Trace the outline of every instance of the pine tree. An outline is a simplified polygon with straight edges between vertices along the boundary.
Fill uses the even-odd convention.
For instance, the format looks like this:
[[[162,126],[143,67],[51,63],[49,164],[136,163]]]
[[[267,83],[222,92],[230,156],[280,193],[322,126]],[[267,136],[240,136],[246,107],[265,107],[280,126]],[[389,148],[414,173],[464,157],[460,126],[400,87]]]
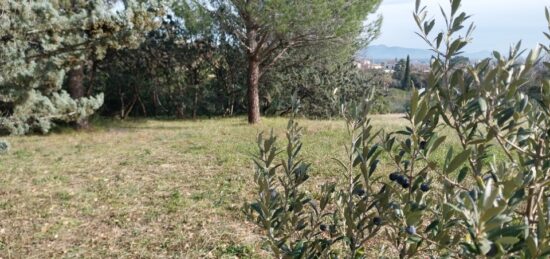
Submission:
[[[163,10],[162,6],[143,1],[94,0],[90,1],[80,0],[67,1],[61,0],[44,0],[28,1],[6,0],[0,2],[0,89],[0,129],[11,134],[23,134],[35,131],[47,133],[55,121],[78,122],[93,114],[103,103],[103,94],[89,97],[74,95],[81,90],[83,77],[80,72],[87,61],[102,59],[110,48],[118,49],[139,46],[145,33],[157,27],[159,23],[157,18]],[[71,80],[73,99],[62,87],[67,75],[71,75]]]
[[[247,97],[248,101],[248,120],[251,124],[259,122],[260,114],[259,86],[261,77],[271,68],[288,54],[290,50],[323,44],[327,42],[339,43],[343,45],[358,43],[349,40],[359,38],[365,31],[368,39],[372,36],[372,32],[378,29],[367,26],[367,32],[364,25],[367,16],[374,13],[381,0],[271,0],[259,1],[237,0],[212,0],[208,8],[212,7],[216,8],[222,28],[232,36],[246,54],[248,69],[247,81],[248,89]],[[379,26],[380,22],[374,22],[374,27]]]

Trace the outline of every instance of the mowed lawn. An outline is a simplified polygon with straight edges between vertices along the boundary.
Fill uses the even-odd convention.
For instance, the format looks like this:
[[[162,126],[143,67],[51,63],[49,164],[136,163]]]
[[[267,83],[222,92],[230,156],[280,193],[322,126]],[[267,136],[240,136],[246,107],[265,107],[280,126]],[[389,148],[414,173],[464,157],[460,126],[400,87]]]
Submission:
[[[0,158],[0,258],[69,258],[74,257],[115,258],[204,258],[265,257],[266,253],[262,249],[258,230],[242,215],[241,206],[253,195],[253,167],[250,157],[255,151],[257,134],[272,128],[280,138],[279,146],[284,148],[284,132],[287,122],[286,118],[264,118],[259,126],[249,126],[243,117],[192,121],[170,121],[148,120],[97,123],[90,132],[76,132],[68,130],[43,136],[6,137],[11,144],[11,151]],[[312,179],[307,187],[313,189],[324,182],[338,179],[338,167],[331,158],[344,156],[343,144],[347,142],[343,121],[317,121],[301,119],[300,124],[305,127],[303,158],[312,164]],[[372,115],[373,124],[378,128],[395,129],[406,124],[400,115]],[[380,174],[392,169],[385,162]]]

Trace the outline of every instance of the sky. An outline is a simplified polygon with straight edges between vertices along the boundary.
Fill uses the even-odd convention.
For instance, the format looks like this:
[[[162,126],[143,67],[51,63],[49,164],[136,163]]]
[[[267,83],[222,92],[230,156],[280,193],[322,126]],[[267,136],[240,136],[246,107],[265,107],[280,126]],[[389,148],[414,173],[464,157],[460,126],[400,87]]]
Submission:
[[[467,47],[466,51],[472,52],[494,50],[507,51],[511,44],[515,44],[518,40],[522,40],[524,48],[533,48],[539,43],[547,43],[543,33],[548,31],[544,10],[544,6],[550,6],[550,0],[462,0],[462,10],[471,15],[470,21],[476,23],[476,30],[473,35],[473,42]],[[426,44],[416,35],[417,29],[412,14],[415,4],[415,0],[384,0],[377,13],[383,16],[383,23],[380,37],[372,43],[393,46],[415,48],[426,48]],[[444,23],[439,8],[439,4],[446,10],[450,9],[449,0],[425,0],[421,3],[428,6],[429,17],[436,18],[436,23]]]

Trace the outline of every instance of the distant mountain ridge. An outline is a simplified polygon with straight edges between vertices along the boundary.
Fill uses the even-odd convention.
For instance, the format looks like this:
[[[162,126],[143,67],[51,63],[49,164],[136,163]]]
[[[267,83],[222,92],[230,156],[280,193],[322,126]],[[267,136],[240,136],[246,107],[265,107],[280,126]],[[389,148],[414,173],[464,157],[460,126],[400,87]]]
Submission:
[[[412,60],[429,60],[433,53],[432,51],[425,49],[408,48],[402,47],[397,47],[382,45],[373,45],[359,51],[357,57],[361,59],[384,60],[399,59],[406,58],[408,54]],[[461,54],[473,60],[478,60],[492,56],[490,51],[481,51]]]

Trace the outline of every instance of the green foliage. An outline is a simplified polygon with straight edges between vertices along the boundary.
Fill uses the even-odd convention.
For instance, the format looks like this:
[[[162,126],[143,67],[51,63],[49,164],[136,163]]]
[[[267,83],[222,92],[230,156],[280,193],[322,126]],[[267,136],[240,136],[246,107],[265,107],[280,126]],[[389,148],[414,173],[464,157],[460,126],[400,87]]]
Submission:
[[[187,1],[177,1],[173,7],[174,14],[164,18],[164,22],[159,29],[150,34],[139,48],[114,51],[110,52],[109,57],[97,65],[96,90],[105,93],[105,104],[101,111],[103,115],[115,115],[125,118],[129,116],[171,116],[181,118],[204,116],[228,116],[246,112],[247,72],[247,54],[242,45],[237,45],[232,31],[228,32],[225,26],[232,14],[226,14],[219,2],[219,9],[210,10],[204,6],[194,4]],[[371,85],[381,76],[372,74],[363,75],[348,63],[350,58],[360,45],[356,38],[350,36],[344,40],[317,42],[313,45],[290,48],[262,75],[260,97],[260,107],[263,113],[269,115],[288,114],[290,105],[286,97],[289,93],[297,91],[303,105],[303,113],[307,116],[315,118],[327,118],[339,115],[339,108],[333,99],[334,89],[345,84],[347,89],[340,89],[357,100],[363,96],[366,87]],[[385,104],[374,110],[385,112]],[[212,16],[211,11],[223,17]],[[283,49],[276,48],[272,51],[278,51]]]
[[[410,56],[407,56],[407,58],[405,64],[405,68],[404,72],[403,77],[401,80],[401,85],[402,89],[409,89],[411,85],[411,71],[410,60]]]
[[[241,43],[245,43],[242,33],[247,30],[240,13],[228,11],[247,4],[241,1],[212,1],[210,5],[203,1],[184,0],[171,2],[171,12],[157,18],[163,23],[136,43],[138,48],[109,48],[104,59],[99,60],[92,57],[94,63],[89,72],[88,95],[104,93],[104,104],[100,111],[102,115],[124,118],[131,116],[155,116],[183,118],[206,116],[228,116],[245,113],[248,108],[247,101],[249,50]],[[250,10],[251,14],[263,16],[257,18],[265,28],[260,31],[258,55],[262,54],[259,99],[261,112],[270,115],[287,113],[290,107],[286,97],[290,92],[298,91],[303,103],[304,114],[311,117],[322,118],[338,116],[338,107],[333,102],[333,90],[343,78],[353,78],[356,83],[349,92],[359,92],[355,99],[363,95],[363,85],[371,84],[375,76],[368,75],[364,76],[351,69],[347,64],[357,49],[365,45],[377,32],[379,20],[367,26],[357,22],[375,9],[377,1],[354,1],[350,12],[327,12],[324,7],[336,8],[341,2],[325,2],[314,12],[333,19],[324,20],[312,14],[309,18],[300,15],[297,20],[314,19],[306,24],[284,24],[277,20],[262,20],[275,10]],[[292,19],[306,3],[296,2],[291,10],[281,2],[273,1],[267,5],[274,4],[269,8],[279,8],[285,19]],[[348,25],[348,29],[339,29],[337,34],[332,31]],[[258,4],[249,2],[250,9]],[[343,73],[349,73],[350,77],[343,77]],[[293,82],[286,86],[280,82]],[[385,111],[384,106],[376,110]],[[303,67],[311,68],[306,72]]]
[[[292,221],[288,215],[296,215],[284,205],[296,198],[282,195],[273,202],[262,193],[283,184],[285,176],[279,177],[278,164],[272,164],[277,154],[276,148],[268,155],[262,150],[262,158],[268,157],[269,167],[257,161],[256,181],[259,197],[256,203],[245,206],[247,213],[267,234],[272,250],[279,257],[312,257],[344,255],[349,258],[366,258],[364,239],[384,237],[400,258],[427,257],[491,257],[544,258],[550,255],[550,154],[550,77],[537,86],[540,95],[533,101],[521,88],[529,83],[530,72],[541,60],[541,48],[532,50],[524,61],[519,59],[521,53],[519,43],[506,57],[494,51],[494,57],[474,65],[454,62],[470,40],[473,24],[461,35],[470,16],[460,11],[460,0],[452,0],[450,12],[444,12],[445,31],[432,36],[435,20],[428,19],[426,10],[418,0],[414,16],[422,37],[434,51],[427,87],[423,89],[413,88],[406,116],[408,124],[404,129],[393,132],[373,133],[367,116],[373,95],[360,105],[343,106],[351,142],[346,148],[348,161],[336,161],[342,168],[342,176],[349,181],[324,186],[318,195],[302,196],[308,203],[316,197],[321,204],[329,204],[325,213],[334,219],[320,231],[331,230],[330,226],[341,224],[344,230],[333,235],[312,236],[320,222],[317,209],[300,211],[299,217],[310,221]],[[377,158],[383,151],[393,164],[388,182],[375,173],[378,166]],[[459,140],[459,148],[448,148],[446,157],[442,162],[433,155],[452,137]],[[299,148],[293,149],[297,136],[293,134],[295,127],[289,126],[288,161],[296,161]],[[290,231],[298,226],[307,234],[303,235]],[[451,129],[451,136],[441,134],[442,129]],[[266,143],[274,147],[275,138],[270,138]],[[497,159],[497,152],[505,153],[505,158]],[[330,205],[331,197],[337,197],[334,205]],[[316,242],[331,244],[321,247]],[[296,125],[293,116],[289,125]],[[337,241],[342,241],[345,245],[339,246]]]
[[[12,134],[21,135],[38,130],[39,132],[46,133],[52,128],[53,121],[76,121],[80,118],[87,117],[100,107],[103,103],[103,94],[99,94],[94,97],[84,98],[77,100],[72,99],[65,91],[54,92],[47,97],[35,90],[31,90],[25,93],[24,101],[16,104],[9,117],[4,117],[0,118],[0,122],[2,129]]]
[[[408,55],[406,59],[400,59],[396,64],[394,68],[394,72],[392,76],[395,81],[390,85],[395,88],[399,88],[405,90],[409,90],[413,86],[417,88],[422,88],[426,87],[427,81],[426,79],[427,75],[424,71],[413,70],[410,62],[410,58]]]
[[[291,44],[302,44],[306,41],[312,41],[305,36],[315,37],[317,41],[327,37],[336,38],[355,36],[364,31],[363,19],[377,7],[380,1],[360,1],[356,0],[350,1],[343,0],[329,1],[320,0],[294,1],[271,0],[265,1],[219,0],[213,0],[211,4],[219,9],[221,22],[233,33],[239,33],[230,29],[241,29],[243,33],[246,27],[255,24],[262,27],[262,32],[282,41],[297,40],[302,42],[285,42]],[[346,6],[345,12],[341,7]],[[375,35],[364,35],[371,37]],[[239,34],[236,38],[241,38]],[[277,44],[276,42],[267,42]]]
[[[341,100],[360,102],[362,98],[368,94],[385,74],[375,71],[371,71],[365,72],[359,71],[352,63],[336,64],[333,68],[322,66],[315,66],[291,68],[285,70],[270,74],[269,78],[272,83],[267,88],[270,97],[273,101],[269,105],[266,114],[280,114],[288,113],[289,109],[292,105],[285,98],[291,91],[297,93],[301,103],[301,113],[309,117],[318,118],[329,118],[341,116],[340,105]],[[377,113],[384,113],[388,104],[384,102],[384,98],[376,98],[376,101],[371,104],[371,111]],[[377,91],[376,93],[378,97],[382,97],[383,92]]]
[[[243,72],[234,67],[242,57],[228,44],[224,38],[218,39],[219,44],[215,44],[211,31],[214,25],[207,20],[211,19],[198,8],[186,5],[176,5],[174,14],[164,16],[162,25],[156,30],[148,34],[140,48],[112,51],[109,57],[98,65],[98,90],[106,93],[106,101],[102,113],[108,115],[116,114],[123,118],[130,116],[153,116],[195,117],[201,115],[232,115],[235,108],[236,99],[243,94],[238,85],[241,81]],[[186,22],[180,17],[185,17],[193,22]],[[235,60],[232,64],[230,60]]]
[[[255,202],[244,206],[245,213],[261,227],[267,231],[266,241],[275,255],[281,258],[302,258],[333,257],[338,255],[337,248],[345,248],[348,257],[355,257],[365,253],[363,244],[374,237],[382,228],[383,222],[381,218],[386,212],[389,191],[373,174],[379,162],[380,147],[372,144],[379,132],[374,132],[366,116],[370,107],[368,102],[361,106],[342,107],[346,117],[349,140],[346,161],[336,160],[341,165],[342,179],[346,184],[329,183],[324,185],[318,197],[314,197],[303,191],[301,186],[309,179],[308,171],[309,165],[302,161],[299,156],[302,145],[300,138],[302,130],[294,120],[298,105],[295,98],[293,112],[287,128],[287,145],[285,159],[276,163],[277,155],[281,152],[276,145],[276,137],[272,134],[266,138],[261,134],[258,139],[258,146],[260,153],[254,160],[257,167],[255,178],[258,196]]]
[[[83,117],[87,117],[100,107],[103,101],[103,95],[73,100],[62,88],[66,73],[69,69],[81,66],[87,60],[102,59],[110,48],[123,48],[137,46],[143,33],[158,26],[154,19],[158,10],[154,5],[139,1],[124,1],[123,9],[117,11],[111,1],[100,0],[94,1],[37,1],[24,2],[8,0],[0,3],[2,14],[0,18],[0,61],[0,95],[2,106],[1,128],[13,134],[23,134],[33,131],[47,132],[54,121],[75,121]]]
[[[386,91],[381,91],[382,96],[378,102],[383,102],[383,106],[379,109],[379,113],[405,113],[409,104],[411,92],[410,90],[404,90],[397,88],[390,88]]]
[[[8,142],[4,140],[0,140],[0,154],[4,154],[8,152],[10,148],[9,142]]]
[[[369,41],[377,35],[380,24],[380,19],[366,26],[364,25],[367,16],[375,11],[379,4],[380,0],[342,0],[332,1],[318,0],[296,1],[278,0],[256,1],[232,0],[212,0],[210,5],[204,8],[213,9],[222,29],[242,51],[246,56],[248,70],[247,79],[248,119],[250,123],[257,123],[260,118],[260,79],[270,70],[284,59],[300,51],[299,57],[303,60],[307,59],[307,55],[303,55],[302,49],[316,57],[323,56],[340,60],[349,58],[356,52],[357,48]]]
[[[450,61],[450,65],[454,67],[463,67],[467,66],[470,62],[469,58],[468,57],[460,56],[455,56],[457,57],[453,57]]]

